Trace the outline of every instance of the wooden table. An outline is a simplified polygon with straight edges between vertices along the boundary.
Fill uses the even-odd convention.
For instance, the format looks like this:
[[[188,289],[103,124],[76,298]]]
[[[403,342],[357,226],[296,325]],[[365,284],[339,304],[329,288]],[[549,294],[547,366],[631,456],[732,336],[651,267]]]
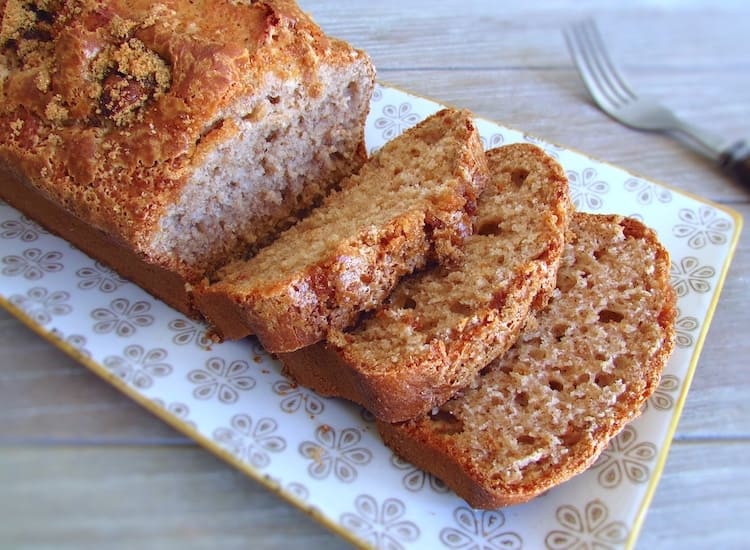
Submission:
[[[589,15],[595,16],[614,53],[638,88],[665,99],[687,119],[730,137],[750,137],[750,4],[743,1],[717,3],[711,0],[618,3],[584,2],[402,1],[363,1],[303,0],[302,4],[327,31],[371,52],[383,81],[477,113],[732,207],[750,219],[750,192],[724,177],[706,161],[667,137],[633,132],[613,122],[591,105],[570,61],[559,29],[567,22]],[[166,426],[20,324],[6,312],[0,312],[0,547],[111,548],[269,548],[348,547],[341,539]],[[750,248],[745,228],[709,333],[666,466],[639,539],[638,548],[737,548],[750,546],[750,337]]]

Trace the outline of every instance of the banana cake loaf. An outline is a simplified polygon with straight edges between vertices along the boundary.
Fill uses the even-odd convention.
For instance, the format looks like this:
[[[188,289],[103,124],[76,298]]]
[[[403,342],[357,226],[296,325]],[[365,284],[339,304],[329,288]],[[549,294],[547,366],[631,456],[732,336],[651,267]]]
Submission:
[[[247,1],[211,0],[120,1],[10,0],[0,2],[0,197],[181,311],[191,313],[190,287],[231,259],[251,253],[318,203],[334,184],[357,169],[366,158],[363,129],[374,84],[374,69],[368,55],[324,34],[292,0]]]
[[[531,310],[544,304],[555,283],[558,263],[561,256],[571,208],[567,180],[560,165],[536,145],[514,144],[487,151],[489,182],[478,203],[474,233],[464,242],[462,262],[435,267],[402,280],[382,306],[350,331],[329,331],[327,341],[290,353],[279,354],[286,374],[300,384],[326,395],[343,397],[361,404],[381,420],[388,422],[402,421],[426,413],[445,402],[457,391],[470,383],[478,371],[512,345]]]
[[[439,477],[474,508],[492,508],[526,501],[586,469],[620,430],[639,413],[657,385],[664,366],[673,348],[676,299],[669,280],[670,259],[653,231],[631,218],[580,213],[573,216],[569,238],[558,272],[557,286],[547,307],[531,318],[516,343],[508,352],[485,367],[470,386],[432,413],[399,424],[377,423],[384,442],[405,459]]]
[[[455,260],[460,254],[460,245],[470,233],[477,198],[487,179],[486,161],[479,136],[470,111],[444,108],[389,142],[368,160],[357,174],[343,181],[340,188],[328,196],[320,206],[249,260],[235,262],[222,269],[212,284],[196,291],[197,306],[223,338],[240,338],[252,332],[269,352],[289,352],[319,342],[333,329],[343,329],[353,324],[361,313],[379,306],[400,279],[430,261],[442,262]]]

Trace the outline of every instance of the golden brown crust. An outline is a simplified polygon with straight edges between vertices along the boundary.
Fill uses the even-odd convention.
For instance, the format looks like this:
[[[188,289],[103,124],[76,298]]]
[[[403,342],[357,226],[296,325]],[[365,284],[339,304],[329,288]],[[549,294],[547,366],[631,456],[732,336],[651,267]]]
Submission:
[[[222,109],[263,81],[269,68],[277,72],[314,71],[314,56],[333,45],[291,2],[171,2],[158,4],[143,2],[55,2],[57,11],[22,10],[33,23],[3,21],[2,46],[11,67],[18,66],[7,78],[0,116],[0,152],[23,162],[24,173],[33,174],[33,184],[52,199],[124,243],[145,244],[166,205],[173,204],[200,143]],[[138,92],[117,91],[112,78],[142,89]],[[43,25],[49,29],[38,41],[22,38]],[[310,50],[301,52],[299,34],[311,36]],[[307,56],[302,64],[292,58],[299,54]],[[17,53],[33,46],[33,51],[23,56]],[[314,93],[315,81],[310,80],[308,93]],[[123,106],[129,94],[135,104]],[[339,62],[344,63],[342,47]]]
[[[353,324],[361,313],[377,307],[400,279],[431,260],[445,262],[460,255],[460,244],[469,233],[477,196],[486,183],[486,161],[475,125],[469,111],[444,109],[387,144],[365,164],[360,172],[343,182],[341,190],[328,196],[322,205],[250,260],[233,263],[222,270],[217,281],[197,291],[196,300],[201,311],[224,338],[236,338],[254,333],[269,352],[290,352],[322,340],[331,329],[343,329]]]
[[[237,262],[226,267],[231,276],[210,287],[196,288],[196,301],[201,312],[223,339],[237,339],[253,334],[260,339],[267,350],[275,353],[282,349],[297,349],[318,340],[331,325],[348,325],[360,309],[344,309],[356,302],[357,297],[345,283],[351,279],[369,281],[393,279],[398,271],[391,266],[379,262],[386,257],[393,264],[407,267],[414,258],[423,258],[430,248],[424,230],[424,216],[413,212],[408,212],[394,218],[385,226],[378,228],[376,237],[365,235],[367,243],[343,243],[323,261],[309,267],[297,281],[276,281],[252,292],[245,292],[242,286],[244,282],[242,274],[253,269],[253,262]],[[374,271],[390,269],[390,272],[377,276]],[[270,281],[274,274],[270,271],[268,277]]]
[[[336,167],[321,168],[325,174],[301,191],[298,183],[284,200],[273,197],[266,201],[269,212],[257,230],[233,227],[196,259],[171,248],[167,217],[179,218],[174,209],[213,153],[248,130],[237,127],[234,118],[252,124],[272,111],[279,98],[264,96],[278,82],[294,82],[299,96],[313,102],[328,92],[369,98],[375,75],[366,54],[324,34],[292,0],[234,2],[218,0],[146,2],[142,0],[105,2],[82,0],[3,1],[0,34],[0,164],[17,173],[33,193],[62,208],[144,263],[146,270],[167,270],[174,280],[200,281],[204,274],[244,248],[257,246],[320,198],[335,179],[350,174],[364,159],[364,112],[342,101],[340,109],[360,114],[359,124],[346,125],[358,143],[347,142]],[[346,137],[328,134],[320,138],[333,154]],[[253,105],[256,98],[271,109],[254,108],[244,119],[240,109]],[[32,201],[26,213],[36,218]],[[165,292],[146,288],[160,298]],[[357,90],[345,90],[351,79]],[[171,289],[167,292],[185,293],[185,289]],[[185,224],[199,227],[199,219]],[[320,157],[308,161],[320,165]]]
[[[479,370],[513,344],[531,309],[544,304],[553,288],[571,208],[566,177],[561,166],[538,147],[528,144],[514,144],[487,152],[490,175],[488,186],[479,200],[475,221],[476,233],[464,243],[462,261],[443,267],[436,267],[404,280],[394,291],[383,306],[349,332],[329,331],[328,342],[279,356],[287,374],[300,384],[327,395],[343,397],[361,404],[382,421],[399,422],[424,414],[448,400],[454,393],[469,384]]]
[[[377,423],[385,443],[410,462],[439,476],[474,508],[493,508],[526,501],[588,468],[609,442],[625,425],[639,414],[645,401],[654,391],[674,345],[675,295],[669,283],[669,256],[652,231],[635,220],[614,216],[575,214],[566,255],[559,272],[557,289],[548,307],[531,320],[513,349],[484,369],[474,385],[430,415],[399,424]],[[634,311],[623,309],[630,303]]]
[[[132,249],[112,240],[107,234],[89,225],[37,192],[33,187],[23,180],[23,175],[11,172],[0,164],[0,188],[3,199],[50,231],[62,237],[85,253],[115,269],[118,273],[159,298],[170,306],[188,316],[195,316],[195,310],[192,304],[192,298],[188,290],[188,282],[177,273],[165,269],[148,261],[135,253]]]

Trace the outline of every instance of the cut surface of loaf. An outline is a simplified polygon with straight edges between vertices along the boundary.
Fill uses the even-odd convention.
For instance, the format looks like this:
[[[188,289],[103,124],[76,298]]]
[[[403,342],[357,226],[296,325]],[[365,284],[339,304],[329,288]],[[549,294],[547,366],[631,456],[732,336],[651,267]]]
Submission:
[[[673,347],[676,298],[669,281],[669,257],[653,232],[634,219],[581,213],[574,216],[558,275],[557,286],[547,307],[530,319],[514,347],[483,369],[472,385],[441,407],[420,418],[398,424],[377,423],[385,443],[405,459],[439,477],[474,508],[492,508],[526,501],[586,469],[624,425],[638,415],[656,386]]]
[[[380,304],[400,279],[431,260],[448,261],[457,255],[459,245],[470,232],[477,197],[486,182],[486,162],[479,137],[470,112],[463,110],[443,109],[385,145],[362,168],[359,173],[349,178],[307,217],[249,260],[235,262],[220,271],[217,281],[197,294],[198,307],[224,338],[238,338],[253,332],[267,350],[273,352],[292,351],[319,341],[333,328],[342,329],[352,324],[360,313]]]
[[[374,83],[374,69],[367,55],[325,35],[293,1],[234,2],[214,0],[168,2],[21,1],[3,2],[0,42],[0,176],[13,182],[0,187],[0,197],[111,265],[178,309],[190,311],[188,284],[195,283],[228,261],[262,245],[315,204],[343,177],[352,174],[365,159],[364,124]],[[165,272],[162,277],[142,277],[147,270]]]
[[[535,145],[515,144],[494,149],[486,153],[490,175],[488,184],[478,203],[473,234],[465,241],[461,262],[428,269],[403,280],[379,309],[350,331],[331,331],[327,342],[279,356],[288,375],[300,384],[326,395],[343,397],[361,404],[381,420],[394,423],[421,415],[442,404],[460,389],[469,384],[480,369],[512,345],[531,310],[545,302],[554,285],[570,211],[567,180],[560,165]]]

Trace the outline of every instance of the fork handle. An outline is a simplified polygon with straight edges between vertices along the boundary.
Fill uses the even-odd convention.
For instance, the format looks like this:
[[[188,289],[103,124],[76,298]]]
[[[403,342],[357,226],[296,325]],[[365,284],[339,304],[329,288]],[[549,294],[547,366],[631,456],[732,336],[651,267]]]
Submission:
[[[723,170],[734,177],[739,183],[743,184],[746,188],[750,189],[750,146],[745,140],[739,140],[722,152],[719,158],[719,163]]]

